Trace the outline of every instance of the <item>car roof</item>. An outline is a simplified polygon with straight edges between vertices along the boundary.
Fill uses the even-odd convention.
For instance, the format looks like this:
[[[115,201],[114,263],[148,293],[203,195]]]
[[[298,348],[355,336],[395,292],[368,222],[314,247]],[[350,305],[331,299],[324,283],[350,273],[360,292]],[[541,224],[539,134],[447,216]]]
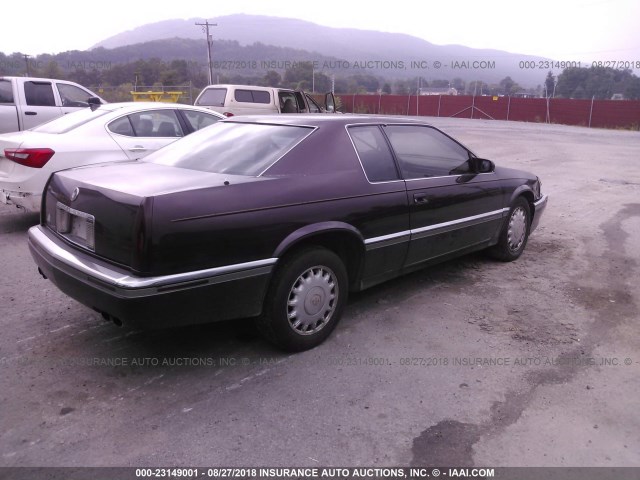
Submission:
[[[290,89],[276,87],[262,86],[254,85],[232,84],[212,84],[206,86],[205,89],[214,88],[224,88],[241,89],[239,90],[246,89],[254,89],[266,91],[281,90],[292,90]]]
[[[400,116],[370,115],[352,114],[290,114],[268,115],[254,115],[236,116],[226,119],[225,122],[273,124],[288,125],[311,126],[318,127],[324,124],[339,125],[368,124],[401,124],[413,123],[421,125],[428,125],[428,123],[414,117]]]
[[[227,118],[223,115],[209,109],[197,106],[186,104],[162,102],[132,102],[118,102],[103,104],[96,109],[101,110],[105,110],[110,112],[119,111],[119,113],[124,113],[141,110],[164,109],[186,109],[195,110],[211,114],[221,118]]]

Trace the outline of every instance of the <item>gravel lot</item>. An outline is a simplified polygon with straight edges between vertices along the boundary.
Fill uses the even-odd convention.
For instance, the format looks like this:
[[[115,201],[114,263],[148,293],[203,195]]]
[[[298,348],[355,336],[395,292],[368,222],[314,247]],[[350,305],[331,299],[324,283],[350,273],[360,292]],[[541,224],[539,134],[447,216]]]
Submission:
[[[479,154],[501,165],[530,170],[540,176],[551,201],[522,258],[511,264],[497,263],[479,253],[420,272],[352,296],[341,323],[325,345],[297,355],[282,355],[254,333],[250,321],[236,321],[195,328],[149,333],[119,329],[67,297],[38,275],[26,246],[26,230],[39,219],[3,205],[0,209],[0,391],[0,466],[640,466],[640,336],[638,332],[640,289],[640,133],[550,125],[455,119],[428,119]]]

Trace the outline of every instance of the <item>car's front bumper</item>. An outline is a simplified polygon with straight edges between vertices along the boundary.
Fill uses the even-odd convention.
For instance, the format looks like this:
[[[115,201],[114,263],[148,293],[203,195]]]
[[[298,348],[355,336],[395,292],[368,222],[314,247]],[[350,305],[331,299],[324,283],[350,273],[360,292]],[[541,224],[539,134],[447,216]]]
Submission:
[[[277,259],[268,259],[174,275],[151,277],[132,276],[127,270],[119,268],[71,248],[44,227],[36,226],[29,230],[29,249],[41,273],[66,294],[93,309],[121,322],[147,327],[165,327],[255,316],[260,314],[270,276]]]
[[[534,202],[534,208],[533,217],[530,229],[530,232],[533,232],[537,227],[544,211],[545,211],[548,201],[548,195],[542,195],[540,199]]]

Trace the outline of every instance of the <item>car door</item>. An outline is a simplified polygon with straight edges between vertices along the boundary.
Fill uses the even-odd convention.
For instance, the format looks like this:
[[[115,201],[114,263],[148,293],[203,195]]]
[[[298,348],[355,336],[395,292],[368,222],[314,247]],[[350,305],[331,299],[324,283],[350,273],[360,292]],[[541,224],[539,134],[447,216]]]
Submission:
[[[114,120],[107,125],[107,129],[112,137],[131,160],[141,158],[182,137],[184,133],[174,109],[159,109],[133,113]]]
[[[500,227],[503,216],[501,188],[493,172],[477,173],[473,171],[470,159],[472,155],[468,150],[432,126],[415,125],[386,125],[383,129],[392,147],[405,182],[410,212],[411,239],[405,266],[410,266],[451,253],[456,252],[488,242]]]
[[[22,105],[23,129],[29,129],[58,117],[62,115],[61,107],[56,103],[52,82],[48,81],[38,81],[32,80],[30,81],[25,81],[23,85],[24,89],[24,102]]]
[[[362,274],[362,286],[369,286],[393,277],[400,272],[404,264],[410,242],[410,220],[405,187],[387,140],[379,125],[373,124],[350,125],[347,130],[367,180],[369,182],[372,201],[372,209],[363,231],[366,253]]]

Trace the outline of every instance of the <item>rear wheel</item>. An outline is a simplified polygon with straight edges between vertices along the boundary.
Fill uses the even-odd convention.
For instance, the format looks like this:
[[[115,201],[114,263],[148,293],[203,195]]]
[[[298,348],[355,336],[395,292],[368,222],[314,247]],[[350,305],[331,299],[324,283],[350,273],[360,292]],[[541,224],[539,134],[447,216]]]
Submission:
[[[498,243],[488,250],[489,254],[496,259],[507,262],[515,260],[520,257],[526,245],[530,231],[531,220],[530,207],[526,199],[522,197],[518,197],[511,207],[507,221],[502,229]]]
[[[348,279],[346,269],[341,259],[335,253],[320,247],[308,247],[284,258],[273,279],[267,298],[263,315],[257,321],[258,328],[267,339],[282,349],[289,351],[301,351],[313,348],[323,342],[330,334],[340,319],[348,294]]]

